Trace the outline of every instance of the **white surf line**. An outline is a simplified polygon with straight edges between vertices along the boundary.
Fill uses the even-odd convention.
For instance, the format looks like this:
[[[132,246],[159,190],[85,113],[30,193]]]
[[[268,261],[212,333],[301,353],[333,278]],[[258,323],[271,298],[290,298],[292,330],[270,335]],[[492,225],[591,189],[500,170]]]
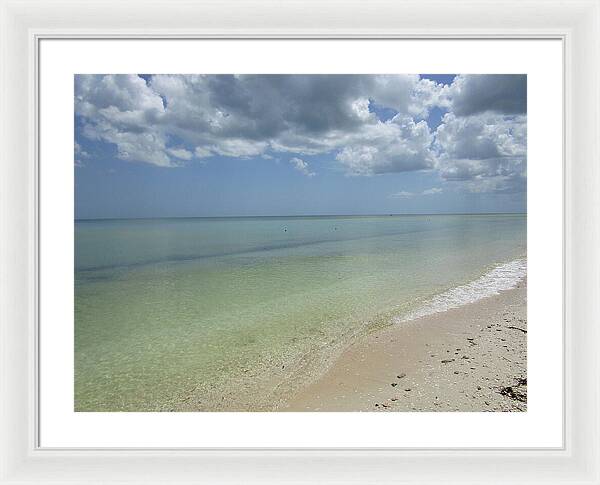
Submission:
[[[479,278],[467,284],[456,287],[434,297],[416,310],[404,316],[394,318],[394,323],[401,323],[462,306],[497,294],[502,291],[514,288],[526,276],[527,268],[527,260],[523,258],[501,264]]]

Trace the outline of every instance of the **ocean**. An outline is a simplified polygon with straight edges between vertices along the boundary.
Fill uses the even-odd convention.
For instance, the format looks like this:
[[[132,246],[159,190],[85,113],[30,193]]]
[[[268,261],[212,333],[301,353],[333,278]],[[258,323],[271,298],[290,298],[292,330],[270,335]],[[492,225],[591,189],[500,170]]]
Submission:
[[[526,273],[526,215],[498,214],[490,215],[424,215],[194,218],[75,221],[75,411],[275,411],[294,391],[319,375],[354,338],[381,326],[409,324],[410,319],[464,304],[514,286]]]

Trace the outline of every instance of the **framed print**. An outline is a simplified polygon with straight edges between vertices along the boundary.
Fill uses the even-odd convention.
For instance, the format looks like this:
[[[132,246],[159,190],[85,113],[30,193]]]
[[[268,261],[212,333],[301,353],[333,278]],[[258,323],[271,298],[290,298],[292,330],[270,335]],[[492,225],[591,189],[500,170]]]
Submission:
[[[2,483],[99,482],[389,483],[399,481],[437,483],[446,481],[598,483],[598,366],[595,357],[598,284],[597,67],[590,61],[598,51],[598,2],[556,3],[520,2],[510,6],[487,2],[450,6],[386,2],[371,6],[325,2],[306,5],[248,1],[239,4],[103,2],[72,4],[2,2],[3,189],[2,316]]]
[[[420,40],[155,40],[146,42],[48,39],[41,43],[40,80],[40,140],[42,236],[40,305],[48,316],[40,319],[40,389],[39,438],[41,446],[289,446],[457,446],[560,446],[562,439],[562,378],[543,381],[561,373],[561,219],[545,219],[549,206],[559,213],[561,200],[547,196],[561,190],[561,89],[562,47],[560,41]],[[463,74],[405,74],[431,71],[452,53]],[[406,430],[400,437],[378,431],[379,413],[394,414],[385,420]],[[73,155],[75,165],[45,171],[42,160]],[[412,427],[430,419],[449,430],[427,434]],[[170,63],[159,68],[167,74],[148,74],[157,52]],[[135,49],[141,74],[122,73]],[[153,438],[133,429],[167,427]],[[389,59],[396,54],[395,73],[385,73]],[[45,331],[44,321],[65,322]],[[541,333],[529,320],[546,322]],[[486,66],[480,58],[496,51]],[[286,66],[281,52],[292,53]],[[204,432],[189,434],[190,425]]]

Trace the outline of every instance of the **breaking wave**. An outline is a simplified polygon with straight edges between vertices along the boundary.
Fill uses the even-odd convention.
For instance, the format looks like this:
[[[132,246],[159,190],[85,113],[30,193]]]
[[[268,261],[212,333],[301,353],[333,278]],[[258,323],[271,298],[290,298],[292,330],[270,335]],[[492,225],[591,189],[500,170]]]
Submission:
[[[527,268],[527,259],[519,259],[501,264],[479,278],[467,284],[456,287],[434,297],[415,310],[406,315],[394,318],[394,323],[401,323],[462,306],[499,293],[499,292],[513,288],[526,276]]]

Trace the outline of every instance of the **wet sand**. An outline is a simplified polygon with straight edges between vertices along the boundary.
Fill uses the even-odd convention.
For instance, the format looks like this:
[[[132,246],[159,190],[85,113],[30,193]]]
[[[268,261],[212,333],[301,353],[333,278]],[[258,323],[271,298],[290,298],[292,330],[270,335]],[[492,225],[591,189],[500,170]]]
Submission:
[[[526,411],[527,388],[526,369],[527,341],[526,278],[515,288],[464,306],[385,328],[358,339],[349,346],[322,377],[303,389],[278,410],[283,411]]]

